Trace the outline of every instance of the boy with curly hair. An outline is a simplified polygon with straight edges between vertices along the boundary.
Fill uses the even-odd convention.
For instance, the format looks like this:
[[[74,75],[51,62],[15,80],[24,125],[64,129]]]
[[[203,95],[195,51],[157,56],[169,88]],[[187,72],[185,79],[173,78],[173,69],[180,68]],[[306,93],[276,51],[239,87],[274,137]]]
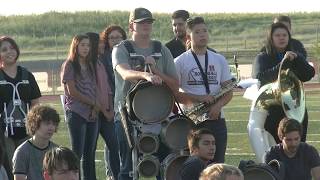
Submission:
[[[27,116],[27,120],[26,124],[27,134],[31,136],[31,138],[22,143],[15,151],[12,161],[13,165],[13,172],[15,180],[21,180],[30,179],[43,180],[42,171],[42,163],[45,153],[57,145],[50,141],[50,140],[53,135],[57,130],[60,120],[59,115],[56,110],[47,106],[39,105],[34,107],[33,107]]]

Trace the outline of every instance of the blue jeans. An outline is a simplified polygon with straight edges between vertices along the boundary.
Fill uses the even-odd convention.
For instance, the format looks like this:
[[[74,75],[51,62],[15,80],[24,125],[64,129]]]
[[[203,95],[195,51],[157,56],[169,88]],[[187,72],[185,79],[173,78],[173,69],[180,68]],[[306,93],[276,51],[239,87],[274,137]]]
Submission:
[[[115,128],[118,142],[120,154],[121,165],[120,172],[118,176],[118,180],[132,180],[132,177],[129,177],[129,172],[132,171],[132,155],[131,150],[128,144],[124,130],[121,123],[119,114],[116,114],[115,118]]]
[[[215,139],[216,146],[216,150],[213,161],[211,162],[218,163],[224,163],[225,159],[225,155],[227,143],[227,130],[226,123],[224,118],[216,120],[207,120],[197,125],[197,129],[204,128],[206,128],[212,131],[214,135]]]
[[[116,114],[115,119],[116,117],[115,125],[116,133],[119,147],[120,153],[121,166],[119,176],[118,175],[119,180],[132,180],[133,178],[129,176],[129,172],[132,171],[132,152],[128,144],[126,135],[125,134],[124,129],[120,120],[120,118],[121,118],[119,114]],[[157,152],[152,155],[154,155],[158,158],[160,162],[170,153],[170,149],[163,144],[163,143],[159,143],[159,148]],[[160,175],[158,175],[157,178],[158,180],[160,179]]]
[[[108,121],[102,113],[100,113],[99,116],[98,126],[98,130],[100,134],[104,140],[106,145],[105,149],[105,162],[106,170],[109,163],[110,167],[115,180],[117,179],[120,169],[120,165],[118,145],[117,137],[116,137],[114,121]]]
[[[4,167],[6,172],[9,179],[9,180],[13,179],[12,169],[12,165],[10,164],[13,164],[9,162],[11,162],[11,158],[10,161],[7,155],[7,152],[5,148],[6,146],[7,148],[5,141],[5,137],[1,127],[0,128],[0,156],[2,156],[0,162],[0,167],[2,166]]]
[[[98,133],[98,125],[97,121],[95,122],[88,122],[82,117],[76,113],[69,110],[67,110],[66,113],[67,122],[69,131],[72,149],[78,156],[80,158],[82,157],[83,162],[82,163],[83,176],[83,180],[96,180],[95,167],[95,145]]]

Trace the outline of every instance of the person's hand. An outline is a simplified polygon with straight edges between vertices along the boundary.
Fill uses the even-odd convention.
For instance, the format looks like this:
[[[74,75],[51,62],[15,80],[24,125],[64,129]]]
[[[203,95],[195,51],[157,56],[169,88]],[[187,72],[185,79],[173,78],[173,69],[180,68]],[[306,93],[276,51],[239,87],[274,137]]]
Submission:
[[[105,110],[101,113],[103,113],[107,121],[112,122],[114,119],[114,111],[112,110]]]
[[[155,59],[151,56],[147,56],[146,58],[145,56],[145,65],[149,65],[151,69],[152,72],[155,71],[156,67],[155,69],[156,63]]]
[[[295,59],[296,57],[297,59],[297,54],[295,52],[291,51],[287,51],[285,55],[284,54],[284,58],[285,58],[291,61]]]
[[[199,95],[197,99],[199,101],[197,102],[204,103],[210,103],[214,102],[214,96],[210,95]]]
[[[217,104],[213,104],[213,106],[212,104],[208,113],[208,115],[211,121],[212,120],[217,120],[219,117],[221,111],[221,107]]]
[[[101,106],[99,102],[96,101],[93,107],[92,108],[94,111],[99,112],[101,110]]]
[[[146,72],[145,75],[145,80],[148,80],[146,81],[153,83],[151,84],[160,85],[162,84],[162,78],[160,76]]]
[[[98,112],[93,109],[92,109],[90,114],[89,119],[94,120],[98,118]]]

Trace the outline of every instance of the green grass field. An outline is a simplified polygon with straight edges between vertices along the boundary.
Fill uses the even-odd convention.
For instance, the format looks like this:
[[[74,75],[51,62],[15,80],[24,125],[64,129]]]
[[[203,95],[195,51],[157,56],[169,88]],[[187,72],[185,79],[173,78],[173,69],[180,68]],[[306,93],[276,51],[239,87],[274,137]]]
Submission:
[[[250,101],[243,98],[241,93],[235,92],[232,100],[225,108],[225,113],[227,121],[228,135],[228,143],[226,155],[226,163],[231,164],[237,166],[240,160],[245,160],[254,159],[255,157],[249,143],[246,127],[247,125],[249,115],[249,111],[251,103]],[[320,135],[319,131],[320,127],[320,89],[306,91],[307,103],[308,110],[309,114],[309,123],[307,141],[311,144],[315,146],[320,151]],[[104,161],[103,150],[104,144],[100,137],[99,139],[96,154],[96,166],[97,178],[100,180],[105,179],[104,166]],[[60,125],[57,135],[56,133],[53,139],[57,144],[70,147],[69,137],[66,125],[63,121]],[[61,119],[64,119],[63,113],[60,101],[57,99],[49,103],[46,101],[45,103],[50,105],[57,109],[61,115]]]

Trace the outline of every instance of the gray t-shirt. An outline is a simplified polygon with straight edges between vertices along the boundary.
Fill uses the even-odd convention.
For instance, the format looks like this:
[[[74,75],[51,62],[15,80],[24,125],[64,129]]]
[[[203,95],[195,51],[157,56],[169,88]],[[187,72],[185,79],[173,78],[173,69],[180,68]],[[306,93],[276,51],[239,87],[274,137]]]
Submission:
[[[113,48],[112,57],[113,68],[116,69],[114,68],[119,64],[127,64],[132,65],[131,68],[135,70],[142,70],[137,68],[136,68],[140,61],[139,60],[134,60],[130,59],[129,54],[129,53],[125,47],[123,42],[121,42]],[[162,45],[161,51],[162,57],[156,60],[156,68],[160,70],[163,73],[169,76],[177,79],[177,75],[175,67],[173,60],[173,58],[168,48]],[[115,93],[114,106],[115,112],[118,112],[118,107],[119,103],[123,103],[121,104],[124,105],[126,95],[132,84],[132,83],[128,81],[124,81],[120,74],[115,70],[115,86],[116,88]],[[153,47],[154,46],[150,45],[149,48],[142,49],[144,48],[139,48],[134,44],[136,43],[130,43],[132,44],[134,49],[137,54],[147,56],[152,55],[153,51]]]
[[[28,140],[23,143],[15,150],[14,155],[12,160],[13,168],[13,174],[15,175],[22,174],[20,175],[25,175],[27,176],[27,180],[44,180],[42,173],[42,169],[43,159],[46,152],[51,149],[55,147],[57,147],[57,145],[52,142],[49,142],[49,144],[46,148],[42,149],[39,148],[33,145],[30,141],[31,140]]]

